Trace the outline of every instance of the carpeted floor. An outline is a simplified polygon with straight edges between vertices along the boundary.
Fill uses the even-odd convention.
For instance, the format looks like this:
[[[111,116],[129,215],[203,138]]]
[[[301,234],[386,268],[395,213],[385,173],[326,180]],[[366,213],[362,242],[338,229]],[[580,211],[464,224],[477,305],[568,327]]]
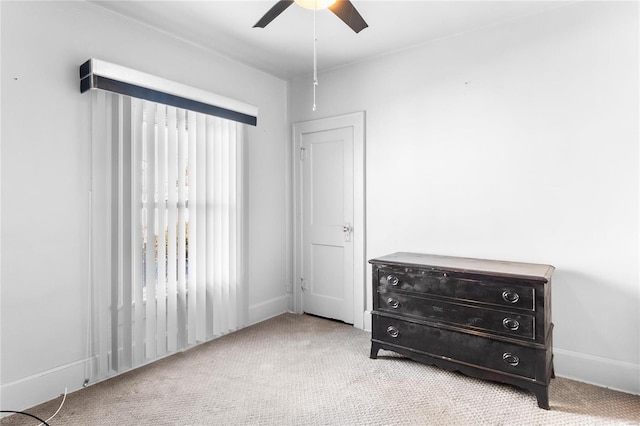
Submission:
[[[573,425],[640,424],[640,397],[561,378],[553,379],[550,389],[550,411],[539,409],[533,394],[511,386],[482,381],[414,362],[382,350],[378,360],[369,360],[370,334],[341,323],[304,315],[285,314],[272,319],[69,395],[61,411],[49,424],[54,425],[384,425]],[[45,419],[55,412],[60,402],[59,398],[26,411]],[[15,416],[0,421],[2,426],[36,424],[32,419]]]

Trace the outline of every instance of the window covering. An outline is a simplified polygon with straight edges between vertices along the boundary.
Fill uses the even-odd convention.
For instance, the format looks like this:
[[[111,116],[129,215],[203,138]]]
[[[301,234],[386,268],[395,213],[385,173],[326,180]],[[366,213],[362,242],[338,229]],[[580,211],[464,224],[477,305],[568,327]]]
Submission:
[[[246,292],[244,284],[243,134],[244,126],[240,123],[171,106],[98,90],[92,92],[93,124],[91,200],[91,257],[92,329],[90,345],[95,362],[88,379],[98,379],[139,366],[242,327],[246,321]]]
[[[93,89],[100,89],[190,110],[231,120],[255,126],[257,122],[258,109],[254,106],[232,99],[146,73],[97,59],[91,58],[80,66],[80,93]]]

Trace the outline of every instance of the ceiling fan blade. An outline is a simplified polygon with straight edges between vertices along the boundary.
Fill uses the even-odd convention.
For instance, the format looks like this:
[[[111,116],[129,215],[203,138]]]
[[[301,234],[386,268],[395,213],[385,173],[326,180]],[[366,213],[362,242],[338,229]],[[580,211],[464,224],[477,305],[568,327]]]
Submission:
[[[354,32],[358,33],[363,29],[368,27],[368,25],[353,5],[350,0],[337,0],[329,9],[351,28]]]
[[[268,11],[265,14],[252,28],[258,27],[263,28],[267,25],[278,16],[292,4],[294,3],[294,0],[280,0]]]

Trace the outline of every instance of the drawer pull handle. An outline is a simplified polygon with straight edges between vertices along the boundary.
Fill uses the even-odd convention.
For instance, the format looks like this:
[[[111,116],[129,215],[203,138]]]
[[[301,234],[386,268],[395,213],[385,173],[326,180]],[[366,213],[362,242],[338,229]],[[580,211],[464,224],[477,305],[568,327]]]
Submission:
[[[518,302],[520,298],[519,294],[517,292],[510,290],[506,290],[502,292],[502,297],[506,302],[514,304]]]
[[[387,277],[387,281],[390,285],[394,286],[398,285],[399,281],[398,277],[393,275],[388,275]]]
[[[519,330],[520,324],[516,319],[509,318],[504,318],[502,322],[503,326],[507,329],[513,331]]]
[[[515,366],[519,365],[520,361],[519,357],[511,353],[507,352],[503,354],[503,361],[508,364],[515,367]]]
[[[399,301],[392,298],[388,298],[387,302],[390,307],[394,309],[397,309],[399,306],[400,305]]]
[[[397,338],[399,334],[399,330],[397,328],[393,326],[389,326],[387,329],[387,332],[391,337],[396,338]]]

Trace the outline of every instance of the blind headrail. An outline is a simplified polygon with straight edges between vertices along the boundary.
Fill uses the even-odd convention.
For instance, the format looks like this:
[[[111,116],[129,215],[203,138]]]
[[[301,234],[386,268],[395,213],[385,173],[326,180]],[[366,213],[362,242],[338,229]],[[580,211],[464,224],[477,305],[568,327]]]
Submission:
[[[252,105],[159,77],[115,64],[93,58],[80,65],[80,93],[93,89],[99,89],[194,111],[227,119],[251,125],[257,125],[257,118],[258,108]]]

